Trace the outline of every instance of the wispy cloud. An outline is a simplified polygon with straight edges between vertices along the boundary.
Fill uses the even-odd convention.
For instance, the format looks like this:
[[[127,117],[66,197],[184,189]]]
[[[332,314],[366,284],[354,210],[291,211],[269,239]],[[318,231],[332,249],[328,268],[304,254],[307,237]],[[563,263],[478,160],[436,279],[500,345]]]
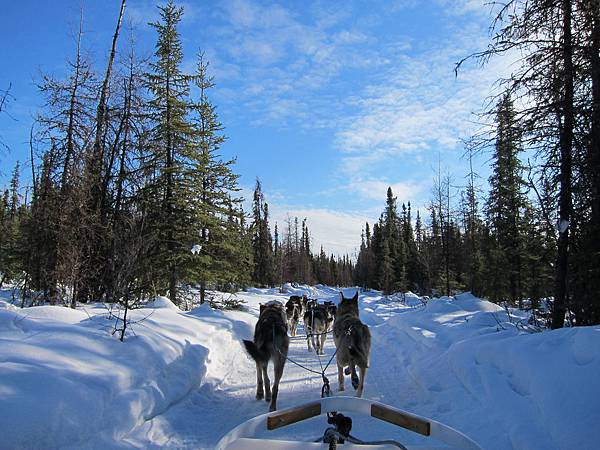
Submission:
[[[469,53],[474,45],[457,45],[457,41],[448,41],[412,56],[404,55],[396,60],[378,83],[367,86],[359,96],[352,100],[356,112],[336,133],[336,146],[343,155],[341,165],[347,175],[363,175],[378,164],[409,155],[413,157],[421,152],[462,149],[462,140],[472,134],[478,126],[474,113],[480,111],[498,74],[510,70],[511,56],[497,59],[485,67],[467,66],[455,78],[454,63]],[[464,39],[482,39],[482,34],[473,31],[470,35],[465,33]]]
[[[457,15],[475,14],[480,15],[487,15],[492,9],[494,5],[493,2],[489,2],[485,0],[435,0],[446,13],[446,14]]]
[[[254,113],[253,123],[265,123],[285,126],[292,123],[305,127],[326,126],[331,124],[332,113],[340,103],[324,103],[320,97],[327,89],[332,87],[340,74],[353,69],[373,69],[388,63],[371,44],[377,40],[350,24],[344,25],[343,21],[348,20],[351,5],[344,3],[337,13],[332,15],[326,7],[312,5],[311,14],[298,14],[292,7],[241,0],[229,0],[221,4],[217,14],[223,24],[214,27],[215,34],[219,36],[219,47],[229,60],[242,67],[238,78],[240,96],[235,100]],[[304,120],[310,116],[311,122]]]

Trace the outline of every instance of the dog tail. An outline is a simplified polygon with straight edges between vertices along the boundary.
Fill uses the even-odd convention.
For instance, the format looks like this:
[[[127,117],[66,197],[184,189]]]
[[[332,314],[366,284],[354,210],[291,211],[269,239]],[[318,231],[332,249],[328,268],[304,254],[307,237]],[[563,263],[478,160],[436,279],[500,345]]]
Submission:
[[[248,353],[256,362],[263,363],[268,361],[268,356],[263,352],[259,348],[253,341],[243,340],[243,343]]]
[[[365,363],[362,362],[368,362],[368,358],[367,356],[363,350],[353,346],[351,346],[348,350],[351,357],[357,365],[362,366],[369,366]]]

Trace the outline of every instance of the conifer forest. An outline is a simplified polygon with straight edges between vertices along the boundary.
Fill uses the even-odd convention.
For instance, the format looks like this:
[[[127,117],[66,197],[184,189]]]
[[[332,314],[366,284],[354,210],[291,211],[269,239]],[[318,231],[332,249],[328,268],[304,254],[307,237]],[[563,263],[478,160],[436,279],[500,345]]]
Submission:
[[[430,181],[430,201],[416,208],[409,198],[398,198],[390,186],[379,220],[365,223],[354,254],[339,255],[314,245],[308,219],[288,216],[286,222],[275,222],[270,215],[267,192],[257,177],[252,198],[243,199],[235,160],[221,157],[221,147],[227,143],[227,124],[220,121],[217,106],[210,97],[216,82],[206,55],[199,49],[192,69],[186,66],[178,27],[187,12],[172,0],[161,6],[159,20],[148,24],[155,36],[154,53],[147,57],[136,53],[135,36],[124,26],[125,4],[122,0],[111,43],[106,43],[107,59],[93,61],[88,58],[83,28],[75,38],[64,79],[41,73],[35,80],[44,104],[33,121],[28,141],[30,154],[16,165],[0,199],[0,286],[14,283],[27,304],[83,304],[94,301],[134,304],[159,294],[182,306],[190,289],[197,290],[203,303],[207,290],[236,291],[249,286],[276,287],[289,283],[363,287],[380,290],[385,294],[408,291],[429,297],[469,291],[492,302],[536,310],[543,304],[550,310],[545,319],[550,327],[600,324],[600,4],[596,0],[510,1],[495,11],[487,46],[455,63],[457,78],[466,64],[489,64],[506,53],[517,52],[520,56],[509,77],[497,79],[497,89],[479,115],[481,129],[464,141],[463,178],[449,175],[441,161]],[[471,158],[478,153],[488,156],[491,175],[484,180],[474,171]],[[0,114],[7,114],[20,100],[12,97],[10,86],[0,87]]]

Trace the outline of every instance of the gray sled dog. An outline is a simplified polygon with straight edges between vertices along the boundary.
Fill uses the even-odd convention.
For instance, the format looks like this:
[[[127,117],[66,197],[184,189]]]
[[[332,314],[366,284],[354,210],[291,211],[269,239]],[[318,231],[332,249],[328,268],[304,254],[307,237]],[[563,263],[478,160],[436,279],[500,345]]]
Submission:
[[[275,301],[260,305],[260,314],[255,329],[253,341],[243,340],[246,350],[256,363],[257,381],[256,399],[260,400],[264,398],[270,405],[269,411],[275,411],[276,407],[279,385],[283,372],[288,351],[289,343],[287,320],[285,309],[280,302]],[[274,364],[274,381],[272,391],[267,371],[268,363],[272,360]]]
[[[337,309],[337,308],[336,304],[332,301],[325,301],[322,306],[326,307],[328,319],[327,317],[328,325],[328,331],[332,331],[332,325],[333,325]]]
[[[337,359],[339,391],[344,391],[344,372],[351,375],[352,386],[357,390],[356,395],[361,398],[363,392],[366,375],[369,364],[371,341],[371,335],[368,327],[359,320],[358,296],[358,292],[350,299],[345,297],[341,293],[341,300],[338,306],[333,327],[333,336],[337,351],[336,357]],[[358,366],[360,378],[356,372],[356,366]],[[346,371],[343,370],[347,367]]]
[[[299,321],[302,316],[303,312],[303,298],[299,296],[292,295],[285,305],[288,325],[291,336],[296,336],[296,331]]]
[[[307,340],[308,352],[312,351],[311,342],[317,354],[324,355],[324,347],[327,335],[332,319],[331,315],[327,306],[321,305],[315,301],[308,303],[308,308],[304,314],[304,324]]]

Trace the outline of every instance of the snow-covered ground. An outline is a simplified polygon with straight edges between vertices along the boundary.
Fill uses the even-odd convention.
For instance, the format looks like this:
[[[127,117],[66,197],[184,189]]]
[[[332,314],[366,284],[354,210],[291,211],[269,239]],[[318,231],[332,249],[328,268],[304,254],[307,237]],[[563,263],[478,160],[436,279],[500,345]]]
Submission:
[[[252,337],[260,303],[275,300],[285,301],[291,293],[307,292],[313,298],[338,301],[339,291],[320,286],[293,290],[284,296],[275,290],[252,289],[237,296],[247,303],[241,311],[218,311],[206,305],[184,313],[164,298],[132,313],[133,331],[122,344],[111,332],[113,324],[102,305],[90,305],[78,310],[48,306],[20,309],[0,300],[0,449],[36,448],[97,449],[157,448],[211,449],[229,429],[250,418],[268,411],[267,402],[255,400],[255,367],[243,349],[240,339]],[[371,291],[360,295],[361,318],[372,328],[372,356],[364,396],[448,424],[473,438],[485,449],[600,449],[600,327],[584,327],[528,334],[511,324],[504,309],[467,294],[429,301],[425,306],[417,296],[407,295],[405,304]],[[287,362],[277,404],[281,410],[320,397],[321,377]],[[408,445],[420,442],[418,436],[360,417],[354,417],[353,435],[366,439],[395,438]],[[299,363],[319,371],[317,355],[308,352],[300,325],[298,338],[292,338],[289,356]],[[315,439],[328,426],[322,417],[281,431],[289,437]],[[326,371],[337,396],[336,362]],[[334,350],[332,339],[328,338],[322,361],[325,365]],[[343,289],[348,296],[356,290]]]

